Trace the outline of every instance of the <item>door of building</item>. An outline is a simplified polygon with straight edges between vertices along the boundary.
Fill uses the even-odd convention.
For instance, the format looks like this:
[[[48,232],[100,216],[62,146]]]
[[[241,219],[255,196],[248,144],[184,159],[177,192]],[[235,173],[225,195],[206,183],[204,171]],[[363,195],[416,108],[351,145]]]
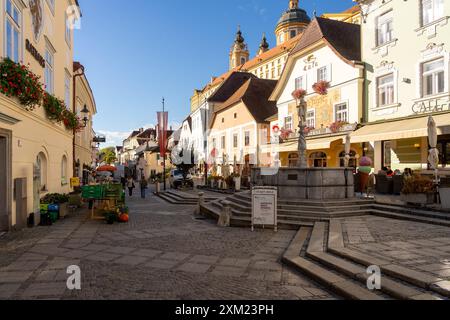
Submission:
[[[447,136],[443,136],[439,137],[437,147],[439,151],[439,166],[443,168],[450,167],[450,135],[445,135]]]
[[[12,195],[11,186],[11,136],[10,132],[0,129],[0,231],[8,231],[10,227],[11,221],[11,199]]]

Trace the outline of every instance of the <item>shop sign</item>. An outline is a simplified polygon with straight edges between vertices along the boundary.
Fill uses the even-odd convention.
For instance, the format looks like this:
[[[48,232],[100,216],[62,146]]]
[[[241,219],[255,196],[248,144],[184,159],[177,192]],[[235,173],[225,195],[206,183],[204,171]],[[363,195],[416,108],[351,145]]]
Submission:
[[[31,43],[27,38],[26,43],[26,49],[36,60],[41,66],[43,68],[45,68],[46,64],[45,65],[45,60],[43,57]]]
[[[278,205],[277,200],[278,196],[278,192],[276,187],[254,187],[252,190],[252,231],[255,226],[273,226],[276,232],[277,230],[277,207]]]
[[[80,179],[79,177],[72,177],[70,180],[70,186],[73,187],[71,188],[80,187],[81,184]]]
[[[450,111],[450,101],[444,102],[440,99],[434,99],[432,100],[417,102],[413,105],[412,109],[413,113],[419,115],[419,114],[438,113],[436,112]]]

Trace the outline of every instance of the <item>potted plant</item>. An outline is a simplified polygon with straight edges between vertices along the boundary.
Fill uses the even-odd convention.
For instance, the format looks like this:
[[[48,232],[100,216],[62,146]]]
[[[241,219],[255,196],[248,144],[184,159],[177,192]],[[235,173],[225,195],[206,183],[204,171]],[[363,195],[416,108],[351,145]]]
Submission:
[[[63,218],[68,215],[69,196],[64,194],[60,194],[55,193],[51,194],[47,194],[44,198],[41,199],[41,204],[50,205],[52,205],[58,207],[58,209],[59,217],[63,217]]]
[[[330,125],[330,129],[332,133],[338,133],[344,126],[348,124],[347,122],[340,121],[336,121],[338,122],[335,122]]]
[[[442,178],[440,182],[439,188],[439,192],[442,206],[443,209],[450,209],[450,178]]]
[[[105,211],[105,219],[108,225],[109,224],[111,225],[118,221],[118,215],[116,211]]]
[[[234,177],[232,173],[231,175],[230,175],[225,179],[226,185],[229,189],[233,189],[234,187]]]
[[[414,176],[405,178],[404,186],[401,194],[403,202],[421,205],[434,204],[434,197],[436,190],[433,180],[427,177],[415,174]]]

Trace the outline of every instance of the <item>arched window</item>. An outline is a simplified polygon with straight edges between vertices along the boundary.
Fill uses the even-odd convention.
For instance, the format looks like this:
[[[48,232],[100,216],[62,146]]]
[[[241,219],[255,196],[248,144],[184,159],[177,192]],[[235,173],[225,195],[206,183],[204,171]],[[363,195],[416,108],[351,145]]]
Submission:
[[[299,157],[297,153],[291,153],[290,155],[289,153],[288,160],[288,164],[290,168],[295,167],[297,167]]]
[[[309,163],[310,167],[319,168],[326,168],[327,166],[327,154],[323,152],[315,152],[310,155]]]
[[[68,168],[67,161],[67,157],[64,155],[63,155],[61,163],[61,185],[66,185],[67,183],[67,166]]]
[[[40,183],[40,188],[39,186],[40,191],[45,191],[48,189],[47,186],[47,159],[44,153],[40,152],[37,157],[36,160],[36,167],[38,168]]]
[[[348,167],[351,168],[356,168],[357,166],[356,152],[352,150],[350,153],[350,158]],[[340,167],[342,167],[342,169],[345,165],[345,151],[342,151],[339,155],[340,163]]]
[[[245,57],[241,57],[241,65],[245,64],[246,62],[246,58]]]

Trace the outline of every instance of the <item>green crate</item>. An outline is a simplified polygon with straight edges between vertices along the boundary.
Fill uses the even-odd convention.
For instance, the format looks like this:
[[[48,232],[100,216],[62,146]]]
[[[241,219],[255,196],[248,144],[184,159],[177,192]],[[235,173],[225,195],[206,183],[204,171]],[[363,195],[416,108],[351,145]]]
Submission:
[[[94,186],[83,186],[82,189],[82,198],[87,199],[102,199],[104,196],[104,186],[100,185],[96,185]]]
[[[105,186],[105,192],[104,194],[105,198],[111,198],[120,199],[123,189],[121,184],[110,184]]]

